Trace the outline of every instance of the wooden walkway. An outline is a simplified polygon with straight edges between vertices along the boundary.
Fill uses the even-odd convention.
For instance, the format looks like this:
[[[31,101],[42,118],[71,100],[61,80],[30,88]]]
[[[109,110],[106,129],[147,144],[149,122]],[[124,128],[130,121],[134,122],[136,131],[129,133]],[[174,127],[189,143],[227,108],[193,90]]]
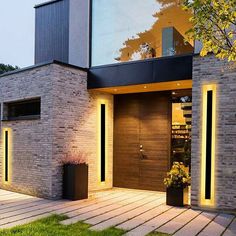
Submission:
[[[177,236],[193,236],[197,235],[204,236],[231,236],[236,235],[236,218],[232,215],[220,213],[210,213],[194,210],[187,208],[178,208],[165,205],[165,193],[124,189],[115,188],[115,189],[99,192],[90,195],[88,200],[70,202],[64,200],[56,201],[52,201],[10,192],[4,190],[0,190],[0,229],[9,228],[15,226],[24,224],[55,214],[62,214],[67,215],[69,219],[62,221],[62,224],[67,225],[82,221],[91,224],[91,230],[101,230],[113,226],[127,231],[126,236],[143,236],[156,231],[166,233]]]

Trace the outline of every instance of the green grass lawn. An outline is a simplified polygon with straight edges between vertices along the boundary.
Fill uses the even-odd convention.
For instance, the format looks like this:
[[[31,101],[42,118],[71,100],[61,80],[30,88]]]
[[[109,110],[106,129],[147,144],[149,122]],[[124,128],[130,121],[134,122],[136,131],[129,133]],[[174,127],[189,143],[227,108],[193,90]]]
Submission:
[[[15,227],[11,229],[4,230],[0,230],[0,236],[55,236],[114,236],[112,235],[117,236],[121,235],[125,232],[124,231],[112,228],[110,228],[104,231],[99,232],[91,231],[88,229],[90,225],[84,223],[78,222],[78,223],[66,226],[60,224],[59,222],[68,218],[64,216],[53,215],[53,216],[37,221],[33,222],[33,223],[21,226]]]
[[[65,226],[60,224],[59,222],[68,218],[65,216],[53,215],[53,216],[39,220],[29,224],[8,229],[4,230],[0,230],[0,236],[117,236],[122,235],[126,232],[120,229],[110,228],[103,231],[93,231],[89,230],[90,225],[80,222],[71,225]],[[149,234],[152,236],[166,236],[166,234],[162,234],[156,233],[158,234]]]

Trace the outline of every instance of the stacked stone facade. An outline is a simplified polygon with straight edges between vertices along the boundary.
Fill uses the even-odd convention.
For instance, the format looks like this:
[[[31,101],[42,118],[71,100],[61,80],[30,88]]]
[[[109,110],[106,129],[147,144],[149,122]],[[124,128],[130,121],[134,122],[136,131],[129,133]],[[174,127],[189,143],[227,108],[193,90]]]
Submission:
[[[55,64],[51,64],[4,76],[0,78],[0,101],[2,109],[5,102],[9,102],[39,97],[41,98],[41,119],[33,120],[1,121],[1,137],[3,128],[10,128],[12,133],[12,159],[10,169],[10,179],[8,183],[4,182],[3,163],[3,142],[2,137],[0,141],[0,188],[6,189],[42,197],[56,199],[60,198],[62,194],[62,165],[61,160],[68,155],[75,155],[80,152],[86,152],[87,160],[89,167],[89,191],[107,188],[112,188],[112,156],[113,152],[112,148],[113,140],[113,96],[96,92],[87,92],[87,72],[72,67]],[[107,132],[108,130],[107,161],[107,174],[106,182],[101,184],[99,180],[98,153],[98,136],[97,121],[99,113],[98,105],[100,100],[105,101],[107,105],[108,111]]]
[[[212,55],[205,57],[195,56],[193,60],[193,88],[192,92],[193,96],[193,104],[192,111],[193,115],[192,132],[192,181],[191,202],[193,206],[198,207],[200,206],[200,188],[201,159],[202,113],[202,86],[205,84],[217,84],[216,97],[216,157],[216,166],[215,177],[216,181],[215,188],[215,209],[228,210],[232,211],[236,209],[236,129],[236,63],[224,61],[217,59]]]

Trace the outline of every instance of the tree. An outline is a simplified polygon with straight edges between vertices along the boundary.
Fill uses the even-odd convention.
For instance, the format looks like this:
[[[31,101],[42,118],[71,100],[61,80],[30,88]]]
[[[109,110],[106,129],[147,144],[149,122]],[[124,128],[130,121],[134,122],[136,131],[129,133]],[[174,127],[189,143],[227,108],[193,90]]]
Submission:
[[[185,10],[194,12],[194,14],[190,19],[192,24],[192,28],[187,32],[188,36],[192,39],[199,40],[203,45],[200,55],[204,56],[211,52],[215,54],[217,58],[224,59],[228,59],[228,61],[236,61],[236,0],[184,0],[184,8]]]
[[[0,63],[0,74],[2,74],[6,72],[12,71],[15,70],[20,68],[17,66],[13,66]]]

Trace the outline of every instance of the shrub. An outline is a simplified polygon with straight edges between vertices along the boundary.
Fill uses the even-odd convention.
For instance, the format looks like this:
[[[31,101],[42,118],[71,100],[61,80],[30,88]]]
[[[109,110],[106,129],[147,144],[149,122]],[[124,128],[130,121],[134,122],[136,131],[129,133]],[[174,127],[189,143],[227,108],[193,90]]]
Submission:
[[[174,162],[171,169],[167,174],[167,176],[164,180],[164,184],[168,187],[167,188],[173,187],[171,188],[184,188],[190,185],[191,179],[191,178],[185,169],[185,167],[183,163],[181,162]]]
[[[70,164],[78,165],[79,164],[87,164],[87,160],[88,154],[84,152],[77,152],[75,153],[66,155],[61,161],[62,166],[63,165]]]

